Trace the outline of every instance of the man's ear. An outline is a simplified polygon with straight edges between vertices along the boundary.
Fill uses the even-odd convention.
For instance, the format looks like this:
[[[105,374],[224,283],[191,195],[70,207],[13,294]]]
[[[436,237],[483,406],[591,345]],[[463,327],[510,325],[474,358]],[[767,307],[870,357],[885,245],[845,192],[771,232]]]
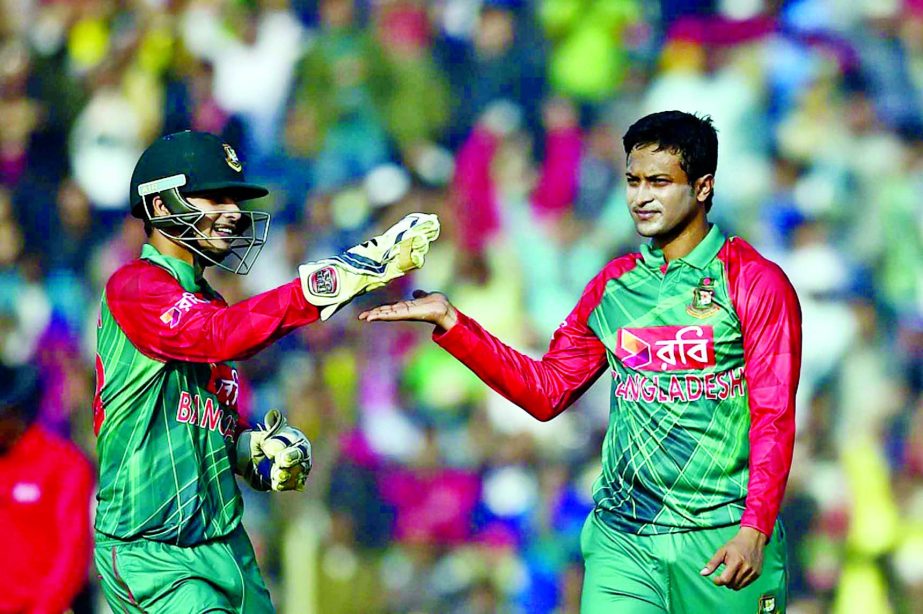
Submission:
[[[171,213],[167,208],[163,200],[159,194],[152,195],[151,206],[151,211],[153,216],[156,217],[168,215]]]
[[[697,202],[704,204],[713,195],[714,181],[714,174],[707,174],[697,179],[694,184],[694,190]]]

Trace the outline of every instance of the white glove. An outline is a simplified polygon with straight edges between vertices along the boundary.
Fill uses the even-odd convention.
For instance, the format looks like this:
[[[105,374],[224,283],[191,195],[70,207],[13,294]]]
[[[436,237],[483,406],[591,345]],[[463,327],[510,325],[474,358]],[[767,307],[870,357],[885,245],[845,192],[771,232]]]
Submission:
[[[299,267],[299,274],[306,299],[315,306],[321,307],[320,314],[321,320],[326,320],[355,297],[385,285],[391,280],[403,276],[406,271],[422,267],[431,242],[438,238],[440,231],[440,222],[435,214],[411,213],[383,233],[336,256],[305,264]]]
[[[312,466],[312,453],[310,441],[299,429],[289,426],[286,420],[278,410],[273,409],[267,413],[263,424],[256,429],[243,431],[238,439],[236,447],[237,453],[236,465],[239,473],[257,490],[303,490],[305,482]]]

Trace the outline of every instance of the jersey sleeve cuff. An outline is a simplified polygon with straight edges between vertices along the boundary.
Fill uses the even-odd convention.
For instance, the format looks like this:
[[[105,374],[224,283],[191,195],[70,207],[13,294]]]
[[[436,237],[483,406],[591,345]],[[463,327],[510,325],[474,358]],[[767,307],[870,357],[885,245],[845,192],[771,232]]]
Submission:
[[[475,334],[471,327],[476,326],[473,320],[456,309],[457,322],[450,330],[446,331],[438,327],[435,328],[432,334],[433,341],[457,358],[461,359],[467,355],[471,350],[475,341]]]
[[[764,521],[761,521],[747,514],[745,514],[740,523],[740,527],[747,527],[752,528],[767,536],[767,538],[771,537],[773,530],[774,522],[768,523]]]

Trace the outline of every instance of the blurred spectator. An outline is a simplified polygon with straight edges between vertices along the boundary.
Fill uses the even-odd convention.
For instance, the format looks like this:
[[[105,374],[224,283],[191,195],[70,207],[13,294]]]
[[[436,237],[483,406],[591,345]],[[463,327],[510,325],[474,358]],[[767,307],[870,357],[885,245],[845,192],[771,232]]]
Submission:
[[[549,61],[550,81],[557,93],[585,101],[598,102],[616,93],[629,68],[629,60],[625,45],[626,31],[639,21],[640,8],[636,0],[543,0],[540,4],[540,16],[548,37],[554,44]]]
[[[269,154],[275,150],[286,114],[284,108],[294,76],[294,70],[302,51],[302,27],[285,2],[271,0],[258,7],[249,3],[231,3],[228,10],[230,24],[222,23],[218,5],[202,2],[192,2],[182,18],[183,42],[193,55],[210,63],[213,68],[212,90],[215,102],[225,113],[241,116],[246,127],[245,141],[239,144],[243,152],[254,158]]]
[[[534,22],[524,18],[528,10],[528,4],[519,0],[488,0],[480,4],[480,9],[474,20],[474,28],[469,32],[447,32],[448,36],[441,41],[442,63],[450,81],[452,92],[452,116],[450,142],[455,145],[468,133],[491,104],[498,100],[509,100],[522,110],[525,123],[531,128],[537,127],[539,118],[539,106],[545,87],[543,56],[543,41],[537,38]]]
[[[91,75],[91,96],[86,106],[76,119],[70,135],[70,160],[76,182],[86,193],[97,212],[117,210],[119,217],[127,211],[128,193],[125,188],[130,179],[132,170],[145,145],[142,118],[120,88],[124,69],[116,60],[103,60]]]
[[[377,17],[377,36],[386,60],[390,80],[385,97],[383,112],[388,130],[397,145],[402,159],[410,168],[418,167],[426,147],[440,138],[448,122],[448,86],[431,53],[431,35],[425,3],[420,0],[396,0],[381,3]]]
[[[317,154],[315,184],[320,187],[329,188],[362,176],[387,158],[388,149],[383,116],[384,97],[391,84],[382,52],[373,35],[361,28],[357,20],[354,0],[319,0],[320,28],[298,68],[295,95],[297,112],[305,114],[312,124],[312,151]]]
[[[31,99],[27,94],[26,88],[30,72],[30,57],[23,43],[13,40],[6,40],[0,49],[0,124],[3,128],[0,138],[0,185],[13,186],[23,176],[28,162],[28,149],[31,135],[40,125],[42,108],[38,101]]]
[[[543,110],[543,125],[546,136],[544,151],[545,158],[536,184],[531,199],[535,217],[552,223],[573,208],[577,195],[582,143],[583,140],[574,106],[567,99],[553,99],[547,102]]]
[[[0,364],[0,502],[0,518],[6,530],[6,553],[0,560],[0,576],[3,586],[0,596],[0,611],[36,614],[59,614],[67,609],[86,582],[91,546],[90,507],[93,484],[93,469],[81,452],[71,443],[34,424],[40,388],[37,371],[30,366],[10,367]]]

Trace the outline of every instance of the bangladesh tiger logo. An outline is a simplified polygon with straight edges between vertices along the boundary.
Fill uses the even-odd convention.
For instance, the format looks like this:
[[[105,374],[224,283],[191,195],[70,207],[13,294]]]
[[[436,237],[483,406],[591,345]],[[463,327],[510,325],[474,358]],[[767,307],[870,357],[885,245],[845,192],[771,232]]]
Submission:
[[[774,595],[767,594],[760,597],[759,602],[759,606],[757,614],[771,614],[777,612],[777,608],[776,599]]]
[[[715,294],[714,281],[711,277],[706,277],[701,280],[696,288],[694,288],[692,302],[687,306],[686,310],[688,314],[700,319],[708,318],[718,312],[721,308],[714,302]]]
[[[228,165],[232,169],[237,172],[241,172],[243,167],[235,151],[231,146],[227,144],[223,144],[223,148],[225,153],[225,158]]]

